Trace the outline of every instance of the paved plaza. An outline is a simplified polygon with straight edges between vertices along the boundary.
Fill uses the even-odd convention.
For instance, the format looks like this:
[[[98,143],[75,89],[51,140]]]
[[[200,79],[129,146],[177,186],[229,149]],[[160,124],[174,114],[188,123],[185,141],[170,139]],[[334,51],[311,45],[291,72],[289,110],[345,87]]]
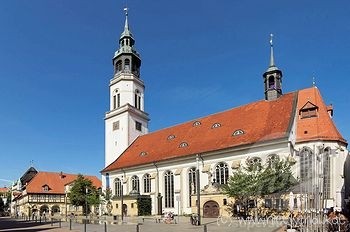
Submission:
[[[214,231],[227,232],[231,231],[268,232],[283,231],[280,223],[261,224],[245,223],[237,221],[224,219],[203,219],[201,226],[195,226],[190,224],[188,217],[183,217],[177,218],[177,224],[156,223],[151,217],[146,220],[142,220],[139,216],[138,218],[126,218],[124,224],[107,224],[105,225],[103,221],[99,222],[102,224],[86,224],[86,232],[102,232],[106,231],[111,232],[159,232],[163,231],[170,232],[216,232]],[[68,222],[63,222],[59,223],[58,221],[51,223],[51,221],[45,222],[39,222],[27,221],[20,219],[16,219],[5,217],[0,219],[0,231],[16,231],[31,232],[40,231],[63,232],[69,232],[67,231],[77,232],[84,231],[84,224],[72,222],[70,231],[70,226]]]

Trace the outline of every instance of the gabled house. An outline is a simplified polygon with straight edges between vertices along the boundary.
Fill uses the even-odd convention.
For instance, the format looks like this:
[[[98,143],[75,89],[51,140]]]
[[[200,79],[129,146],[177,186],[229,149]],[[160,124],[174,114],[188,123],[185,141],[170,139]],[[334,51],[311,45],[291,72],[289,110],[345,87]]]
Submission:
[[[71,213],[82,214],[82,210],[81,207],[75,207],[71,205],[67,194],[69,191],[69,185],[71,185],[77,177],[77,174],[69,174],[61,172],[43,172],[39,171],[23,188],[23,191],[13,199],[14,210],[14,214],[30,216],[34,214],[40,213],[41,216],[44,211],[47,214],[58,214],[66,216]],[[101,188],[101,181],[95,176],[83,176],[91,181],[96,188]]]

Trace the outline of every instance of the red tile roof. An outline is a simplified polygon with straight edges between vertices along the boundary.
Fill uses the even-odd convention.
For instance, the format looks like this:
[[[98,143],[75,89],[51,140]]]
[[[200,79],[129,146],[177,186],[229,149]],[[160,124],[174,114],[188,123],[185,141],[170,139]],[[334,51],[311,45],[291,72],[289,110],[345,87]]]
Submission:
[[[297,142],[312,141],[319,140],[338,141],[346,144],[346,141],[341,135],[337,129],[327,110],[330,108],[326,106],[323,100],[319,90],[316,86],[311,88],[303,89],[298,92],[298,102],[297,107],[298,113],[303,106],[307,104],[310,105],[310,103],[317,106],[317,117],[303,118],[299,115],[297,122]]]
[[[9,191],[7,187],[2,187],[4,188],[0,188],[0,193],[5,193]]]
[[[225,149],[275,139],[284,138],[289,135],[290,130],[293,120],[297,94],[295,93],[290,93],[282,96],[278,100],[267,101],[263,100],[252,103],[181,124],[138,137],[123,153],[120,157],[104,169],[103,172],[166,160],[174,158],[188,156],[206,152]],[[237,130],[242,130],[244,134],[233,136],[233,133]],[[211,127],[218,122],[221,126],[214,128]],[[194,126],[195,121],[200,122],[200,125]],[[175,138],[170,139],[171,135]],[[181,144],[185,145],[180,148]]]
[[[70,174],[55,172],[40,172],[40,170],[28,184],[27,183],[26,189],[27,193],[34,193],[57,194],[64,194],[65,192],[65,188],[64,190],[65,185],[72,182],[76,179],[78,175],[74,174]],[[102,186],[102,182],[95,176],[85,176],[84,174],[84,177],[92,181],[92,183],[95,187],[99,188]],[[44,191],[43,186],[44,186],[46,185],[51,189],[47,192]]]

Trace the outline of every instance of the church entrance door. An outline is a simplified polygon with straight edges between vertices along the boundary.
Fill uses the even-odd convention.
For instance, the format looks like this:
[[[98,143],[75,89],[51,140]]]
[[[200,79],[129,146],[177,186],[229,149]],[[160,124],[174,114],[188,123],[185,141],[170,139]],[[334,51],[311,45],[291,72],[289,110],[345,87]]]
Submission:
[[[127,205],[125,204],[123,204],[122,208],[123,216],[127,216]]]
[[[212,200],[207,202],[206,202],[203,207],[203,217],[208,218],[217,218],[219,215],[219,206],[217,202]]]

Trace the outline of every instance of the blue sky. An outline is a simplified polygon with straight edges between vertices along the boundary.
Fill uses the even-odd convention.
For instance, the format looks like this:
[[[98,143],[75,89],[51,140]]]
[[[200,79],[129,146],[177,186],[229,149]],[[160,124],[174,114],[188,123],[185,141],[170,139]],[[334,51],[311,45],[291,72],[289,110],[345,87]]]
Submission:
[[[350,36],[350,4],[349,0],[327,1],[297,1],[259,0],[235,1],[230,0],[212,1],[205,0],[149,1],[128,0],[130,26],[136,41],[136,47],[142,58],[141,77],[146,84],[145,107],[151,118],[150,127],[152,131],[258,100],[263,99],[263,84],[262,75],[269,63],[269,34],[274,33],[275,56],[276,64],[283,72],[283,91],[288,92],[312,86],[313,76],[327,104],[332,103],[335,110],[334,120],[343,136],[350,140],[349,110]],[[98,175],[104,164],[104,114],[108,109],[108,84],[112,74],[111,59],[118,45],[117,41],[123,28],[125,1],[64,0],[60,1],[36,0],[3,0],[0,7],[0,155],[2,162],[0,169],[0,179],[13,180],[17,178],[27,170],[32,159],[37,170]],[[8,184],[0,180],[0,186]]]

